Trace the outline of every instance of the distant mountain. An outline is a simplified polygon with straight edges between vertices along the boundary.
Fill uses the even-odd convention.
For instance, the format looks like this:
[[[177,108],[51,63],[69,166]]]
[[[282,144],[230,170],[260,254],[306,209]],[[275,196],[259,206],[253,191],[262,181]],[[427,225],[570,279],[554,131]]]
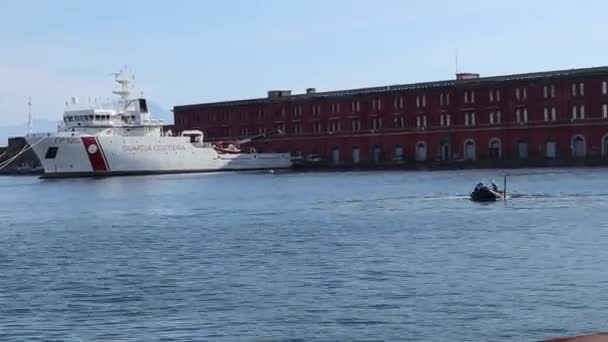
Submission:
[[[6,146],[8,142],[8,138],[18,136],[24,136],[27,130],[27,123],[23,123],[15,125],[0,126],[0,146]],[[173,113],[155,102],[148,101],[148,108],[153,118],[163,120],[165,124],[173,124]],[[59,116],[57,120],[34,120],[32,124],[32,130],[34,133],[43,132],[53,132],[57,130],[57,126],[61,118]]]

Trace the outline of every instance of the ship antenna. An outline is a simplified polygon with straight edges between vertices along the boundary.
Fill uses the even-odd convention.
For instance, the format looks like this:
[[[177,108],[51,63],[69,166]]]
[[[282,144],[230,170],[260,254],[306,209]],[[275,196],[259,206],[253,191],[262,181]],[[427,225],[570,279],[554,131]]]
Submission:
[[[31,100],[31,96],[28,96],[28,120],[27,133],[30,134],[32,133],[32,124],[31,107],[32,105]]]

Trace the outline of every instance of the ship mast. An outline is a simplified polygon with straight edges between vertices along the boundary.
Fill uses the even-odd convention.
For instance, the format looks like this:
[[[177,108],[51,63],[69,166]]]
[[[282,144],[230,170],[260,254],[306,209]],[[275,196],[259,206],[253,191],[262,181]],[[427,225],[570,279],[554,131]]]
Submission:
[[[128,108],[131,104],[130,94],[133,88],[133,84],[134,76],[130,76],[130,75],[126,66],[119,72],[114,74],[115,80],[119,85],[118,89],[113,90],[113,94],[118,95],[120,98],[119,102],[121,105],[123,110],[126,114]]]

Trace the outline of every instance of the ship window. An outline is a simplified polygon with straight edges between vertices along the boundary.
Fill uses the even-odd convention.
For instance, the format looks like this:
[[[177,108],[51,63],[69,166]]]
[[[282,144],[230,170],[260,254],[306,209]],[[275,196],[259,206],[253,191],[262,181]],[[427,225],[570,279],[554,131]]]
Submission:
[[[94,116],[93,115],[89,115],[88,119],[91,120],[95,119],[94,118]]]
[[[95,115],[95,120],[100,120],[100,115]]]
[[[58,147],[49,147],[45,155],[45,159],[54,159],[56,156],[58,149]]]

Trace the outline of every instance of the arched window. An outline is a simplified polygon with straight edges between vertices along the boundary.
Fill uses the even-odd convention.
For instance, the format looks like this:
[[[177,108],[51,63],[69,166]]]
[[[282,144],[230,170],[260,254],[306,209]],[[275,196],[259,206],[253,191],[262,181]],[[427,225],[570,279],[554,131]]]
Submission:
[[[476,149],[475,142],[471,139],[468,140],[464,142],[464,151],[463,155],[465,160],[471,160],[471,161],[476,159]]]
[[[576,158],[582,158],[586,156],[586,144],[585,137],[582,135],[576,135],[572,137],[571,145],[572,149],[572,156]]]
[[[415,156],[416,161],[425,161],[427,158],[427,152],[426,143],[422,141],[416,143],[416,149]]]
[[[445,141],[443,141],[440,145],[440,157],[441,161],[447,161],[451,160],[451,147],[449,142]]]
[[[340,149],[338,146],[334,146],[332,150],[332,164],[335,165],[339,165],[340,163]]]
[[[607,158],[608,156],[608,133],[606,133],[602,138],[602,156],[603,158]]]
[[[556,141],[552,139],[548,139],[545,143],[545,158],[550,159],[555,159],[557,156],[557,145]]]
[[[489,142],[488,157],[491,159],[500,159],[502,155],[501,146],[501,142],[499,138],[491,138]]]
[[[528,158],[528,145],[527,141],[522,139],[517,142],[517,158],[521,160],[524,160]]]
[[[404,159],[404,152],[403,148],[400,144],[396,144],[394,148],[393,158],[393,162],[398,164],[403,163]]]
[[[373,163],[375,164],[379,164],[382,160],[382,150],[380,146],[378,145],[374,145],[372,151]]]
[[[353,147],[352,152],[352,160],[353,164],[359,164],[360,162],[360,151],[359,147]]]

